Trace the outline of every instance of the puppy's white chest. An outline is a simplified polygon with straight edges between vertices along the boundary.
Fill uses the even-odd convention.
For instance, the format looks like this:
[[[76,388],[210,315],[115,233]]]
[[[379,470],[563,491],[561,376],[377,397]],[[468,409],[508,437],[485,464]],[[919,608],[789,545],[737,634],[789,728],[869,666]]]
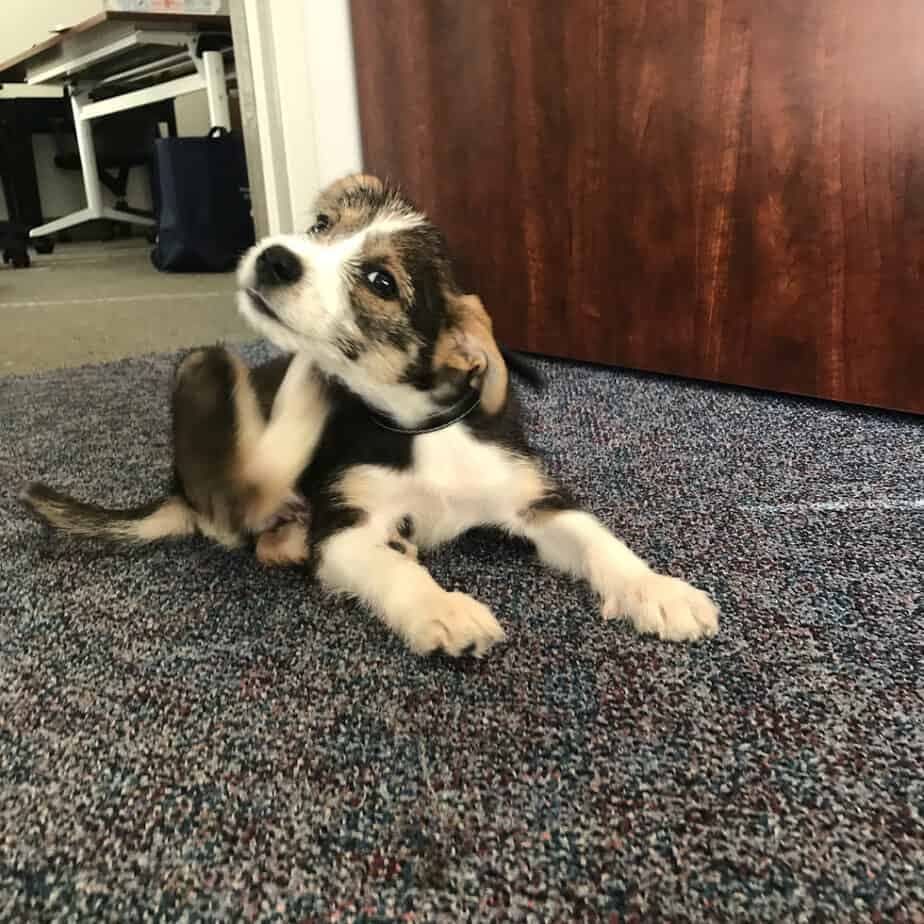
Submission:
[[[346,496],[386,532],[402,517],[411,516],[414,521],[414,541],[422,547],[438,545],[477,525],[503,526],[515,522],[517,515],[541,494],[543,477],[534,464],[511,453],[498,445],[476,439],[459,426],[415,438],[412,467],[400,472],[375,466],[365,466],[347,476],[344,486]]]
[[[497,503],[497,496],[507,490],[515,476],[517,466],[511,454],[495,444],[478,440],[461,427],[452,427],[448,429],[418,437],[414,444],[414,463],[412,474],[415,483],[430,493],[437,494],[453,504],[459,505]]]
[[[529,488],[525,483],[523,462],[501,447],[475,438],[460,427],[453,428],[420,437],[415,441],[414,463],[411,475],[411,491],[417,503],[417,515],[422,528],[424,543],[435,544],[445,541],[474,526],[482,524],[502,524],[509,521],[515,514]]]
[[[413,479],[427,489],[460,503],[475,501],[498,490],[511,476],[511,455],[496,445],[477,440],[461,427],[455,427],[418,437],[414,445]]]

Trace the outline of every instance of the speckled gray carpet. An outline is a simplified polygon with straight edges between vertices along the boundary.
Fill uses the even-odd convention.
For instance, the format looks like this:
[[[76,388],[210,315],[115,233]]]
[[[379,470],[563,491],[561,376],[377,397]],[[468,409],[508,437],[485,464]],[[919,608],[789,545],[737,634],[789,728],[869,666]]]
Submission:
[[[416,659],[360,608],[322,597],[298,572],[265,572],[244,553],[229,553],[200,542],[130,552],[47,539],[14,499],[21,483],[32,476],[101,501],[132,503],[153,495],[170,470],[166,397],[173,358],[164,356],[0,381],[0,917],[6,921],[276,920],[283,921],[924,921],[924,649],[924,423],[911,419],[565,364],[542,364],[552,381],[546,394],[526,394],[533,436],[587,504],[650,560],[713,591],[725,611],[719,638],[695,648],[662,644],[599,620],[589,592],[539,568],[523,546],[476,534],[427,558],[444,585],[475,590],[506,624],[510,643],[482,662]]]

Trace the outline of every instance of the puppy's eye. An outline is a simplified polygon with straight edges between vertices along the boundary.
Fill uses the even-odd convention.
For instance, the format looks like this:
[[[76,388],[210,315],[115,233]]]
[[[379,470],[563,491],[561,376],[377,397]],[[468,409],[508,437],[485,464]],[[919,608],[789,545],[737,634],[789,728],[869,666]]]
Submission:
[[[323,213],[318,215],[317,215],[315,223],[308,230],[308,234],[317,234],[329,229],[331,225],[330,217]]]
[[[391,274],[384,270],[376,268],[366,268],[363,272],[365,281],[369,288],[378,296],[383,299],[390,300],[398,298],[398,289],[395,280]]]

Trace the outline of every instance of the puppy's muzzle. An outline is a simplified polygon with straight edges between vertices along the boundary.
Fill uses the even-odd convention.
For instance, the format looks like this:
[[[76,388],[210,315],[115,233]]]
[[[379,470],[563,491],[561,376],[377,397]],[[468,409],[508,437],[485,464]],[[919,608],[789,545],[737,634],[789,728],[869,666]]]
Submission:
[[[299,281],[304,276],[304,267],[299,257],[289,249],[279,244],[273,244],[264,249],[257,257],[255,264],[256,285],[261,288],[270,288],[283,285],[290,285]]]

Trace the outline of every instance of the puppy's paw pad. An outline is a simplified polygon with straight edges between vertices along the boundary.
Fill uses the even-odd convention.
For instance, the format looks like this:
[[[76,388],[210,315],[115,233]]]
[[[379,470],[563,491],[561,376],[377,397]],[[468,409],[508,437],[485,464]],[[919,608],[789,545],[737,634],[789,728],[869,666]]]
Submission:
[[[656,635],[663,640],[676,641],[691,641],[715,635],[718,630],[718,608],[705,593],[677,578],[654,573],[650,573],[625,582],[603,601],[603,618],[627,617],[640,633]]]
[[[388,548],[413,560],[418,560],[418,547],[409,541],[396,534],[389,538],[386,544]]]
[[[495,644],[504,640],[506,636],[503,629],[489,609],[478,601],[466,594],[455,592],[438,594],[426,613],[422,613],[407,634],[408,647],[416,654],[428,654],[441,649],[454,658],[468,652],[479,658]]]

